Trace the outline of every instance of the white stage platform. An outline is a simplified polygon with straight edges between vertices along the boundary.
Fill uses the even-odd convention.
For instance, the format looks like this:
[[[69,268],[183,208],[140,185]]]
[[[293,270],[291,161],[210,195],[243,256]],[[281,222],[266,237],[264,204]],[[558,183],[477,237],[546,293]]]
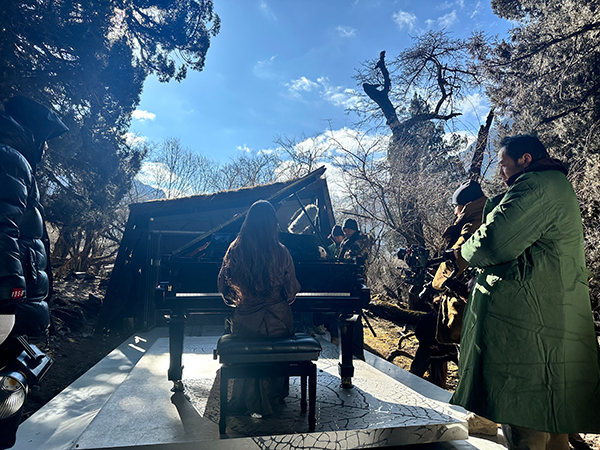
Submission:
[[[15,449],[45,449],[50,450],[135,448],[140,449],[274,449],[278,450],[380,448],[420,444],[418,448],[464,448],[503,449],[499,444],[486,440],[469,437],[461,409],[447,404],[449,393],[367,352],[366,362],[355,361],[354,389],[341,389],[337,371],[338,355],[336,346],[323,339],[323,352],[318,362],[316,431],[309,432],[306,414],[299,412],[299,379],[291,378],[290,393],[287,403],[268,418],[254,419],[249,416],[228,416],[227,436],[220,436],[218,429],[218,389],[219,363],[211,358],[218,336],[186,336],[184,350],[184,393],[173,393],[166,375],[169,362],[166,329],[155,329],[148,333],[132,337],[20,426]],[[208,328],[202,334],[214,334]]]

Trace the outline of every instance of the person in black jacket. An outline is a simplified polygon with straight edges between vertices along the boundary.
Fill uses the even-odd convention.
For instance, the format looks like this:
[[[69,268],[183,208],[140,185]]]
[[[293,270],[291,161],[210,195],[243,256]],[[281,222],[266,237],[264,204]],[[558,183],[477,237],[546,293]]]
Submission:
[[[47,300],[50,289],[50,279],[48,257],[49,245],[35,175],[35,170],[47,146],[46,141],[59,136],[69,129],[50,109],[26,97],[15,96],[4,103],[4,112],[0,111],[0,344],[11,334],[33,337],[45,334],[50,324]]]

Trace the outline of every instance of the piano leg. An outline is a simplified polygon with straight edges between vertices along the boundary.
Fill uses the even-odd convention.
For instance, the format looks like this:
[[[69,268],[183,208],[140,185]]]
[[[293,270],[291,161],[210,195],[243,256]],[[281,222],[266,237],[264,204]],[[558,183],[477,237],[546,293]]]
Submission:
[[[353,357],[353,342],[354,328],[359,315],[340,315],[340,333],[341,355],[341,361],[339,364],[339,372],[342,382],[341,387],[348,389],[353,387],[352,382],[352,377],[354,376]]]
[[[182,373],[183,368],[182,361],[185,321],[186,317],[183,312],[171,312],[169,323],[169,342],[170,364],[168,372],[168,379],[174,383],[172,390],[174,392],[183,392]]]

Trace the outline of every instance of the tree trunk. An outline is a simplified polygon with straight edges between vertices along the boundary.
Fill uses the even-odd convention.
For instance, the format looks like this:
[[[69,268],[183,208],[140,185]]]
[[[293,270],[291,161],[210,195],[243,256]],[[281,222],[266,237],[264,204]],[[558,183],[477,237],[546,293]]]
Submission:
[[[416,325],[421,316],[425,314],[425,313],[418,311],[412,311],[398,306],[389,302],[378,300],[372,300],[366,309],[376,315],[384,319],[389,320],[399,325],[409,324]]]
[[[469,179],[479,181],[481,174],[481,170],[483,162],[485,149],[487,145],[490,130],[494,115],[494,109],[492,108],[488,114],[485,125],[481,125],[479,130],[475,149],[469,171]]]

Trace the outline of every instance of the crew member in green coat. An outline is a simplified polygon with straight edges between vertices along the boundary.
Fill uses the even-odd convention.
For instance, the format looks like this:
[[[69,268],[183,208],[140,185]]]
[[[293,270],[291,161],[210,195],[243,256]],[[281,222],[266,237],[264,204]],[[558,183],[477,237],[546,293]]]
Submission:
[[[600,354],[594,328],[587,283],[588,273],[585,263],[583,233],[579,204],[562,163],[549,157],[544,145],[534,136],[519,135],[502,139],[499,156],[500,174],[509,187],[505,193],[488,200],[483,214],[484,222],[454,255],[464,259],[469,266],[479,268],[479,273],[467,304],[462,331],[458,386],[450,402],[502,424],[509,448],[569,449],[568,434],[579,432],[600,433]]]

